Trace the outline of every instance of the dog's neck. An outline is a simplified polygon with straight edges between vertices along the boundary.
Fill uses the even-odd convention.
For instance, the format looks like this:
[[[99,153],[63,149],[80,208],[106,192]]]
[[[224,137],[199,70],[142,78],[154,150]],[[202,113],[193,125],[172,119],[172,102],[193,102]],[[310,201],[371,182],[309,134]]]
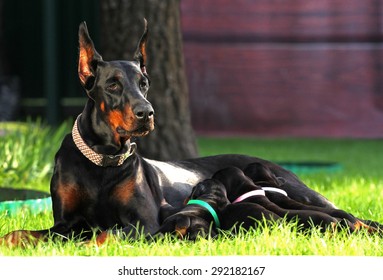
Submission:
[[[80,133],[83,137],[84,142],[93,150],[98,153],[103,154],[113,155],[120,154],[125,152],[129,145],[126,145],[129,139],[118,139],[120,140],[117,144],[110,128],[102,118],[98,115],[99,113],[96,109],[94,105],[94,100],[89,99],[86,104],[82,113],[78,121],[78,128]]]
[[[215,209],[218,211],[222,211],[230,202],[226,199],[226,195],[224,194],[204,194],[197,198],[198,199],[202,200],[208,203]]]
[[[81,116],[81,114],[76,120],[73,126],[72,131],[72,137],[74,142],[76,146],[80,151],[83,155],[96,165],[105,167],[112,166],[119,166],[123,164],[128,158],[134,154],[136,148],[136,144],[130,142],[126,144],[126,148],[124,152],[120,154],[115,155],[101,154],[96,152],[90,147],[86,144],[81,135],[78,129],[78,121]]]

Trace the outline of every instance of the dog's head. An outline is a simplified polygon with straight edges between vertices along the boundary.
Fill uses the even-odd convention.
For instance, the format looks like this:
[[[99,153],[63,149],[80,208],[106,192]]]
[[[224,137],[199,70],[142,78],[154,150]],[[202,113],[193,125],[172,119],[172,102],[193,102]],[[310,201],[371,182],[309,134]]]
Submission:
[[[233,166],[232,166],[219,170],[214,174],[213,174],[212,178],[219,181],[225,186],[229,200],[232,201],[244,193],[255,189],[256,187],[251,179],[246,176],[242,170]]]
[[[154,129],[154,112],[150,103],[146,98],[150,83],[146,68],[146,46],[148,31],[146,19],[145,21],[145,28],[132,61],[104,61],[101,56],[96,50],[88,32],[85,22],[81,23],[79,29],[79,52],[78,73],[80,81],[88,96],[94,103],[94,110],[99,117],[107,126],[111,131],[116,142],[120,142],[120,138],[126,140],[133,136],[144,136]]]
[[[246,176],[250,178],[256,184],[262,186],[277,187],[283,185],[285,179],[281,178],[277,178],[275,174],[264,164],[263,164],[256,162],[248,165],[243,171]]]
[[[229,200],[227,199],[227,195],[225,187],[222,183],[217,180],[213,179],[207,179],[203,181],[194,186],[191,193],[189,197],[189,199],[201,199],[205,200],[210,203],[215,204],[220,208],[221,208],[229,204]]]

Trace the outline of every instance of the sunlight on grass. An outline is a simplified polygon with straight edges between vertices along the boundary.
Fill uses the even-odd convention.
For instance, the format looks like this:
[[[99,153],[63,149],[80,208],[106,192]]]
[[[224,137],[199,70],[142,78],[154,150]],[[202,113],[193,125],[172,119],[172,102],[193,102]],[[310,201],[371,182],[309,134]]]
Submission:
[[[35,247],[28,247],[24,249],[15,249],[1,248],[0,255],[21,256],[226,256],[249,255],[307,255],[330,256],[383,256],[382,238],[362,232],[350,235],[344,232],[332,233],[321,233],[315,229],[308,233],[298,233],[293,225],[283,224],[270,227],[262,230],[258,229],[239,232],[235,237],[230,234],[224,234],[216,239],[200,239],[195,242],[179,240],[171,236],[167,236],[162,240],[155,242],[150,242],[143,239],[135,241],[111,240],[100,247],[84,245],[74,239],[67,242],[58,241],[45,243],[40,243]]]
[[[41,121],[33,123],[31,122],[21,126],[14,126],[10,127],[0,123],[0,130],[3,125],[4,135],[1,136],[0,147],[0,156],[1,160],[0,165],[0,179],[0,186],[9,186],[30,189],[36,189],[46,191],[50,190],[47,184],[52,173],[54,156],[65,134],[69,131],[69,123],[63,123],[58,129],[53,129],[45,125]]]

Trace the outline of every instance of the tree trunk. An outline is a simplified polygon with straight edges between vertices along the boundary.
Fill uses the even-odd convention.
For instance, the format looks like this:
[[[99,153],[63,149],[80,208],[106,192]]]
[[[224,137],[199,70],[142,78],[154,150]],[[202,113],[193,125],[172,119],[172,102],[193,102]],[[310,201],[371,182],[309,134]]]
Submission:
[[[155,130],[145,137],[137,139],[139,154],[152,159],[167,160],[194,157],[198,154],[196,145],[195,136],[191,125],[187,83],[184,66],[182,47],[182,39],[180,25],[180,9],[178,0],[169,0],[165,1],[157,0],[101,0],[101,47],[100,52],[105,60],[132,60],[139,39],[142,34],[144,26],[143,18],[147,18],[149,30],[147,50],[148,59],[147,68],[151,81],[151,87],[149,91],[148,98],[155,110]]]
[[[0,121],[7,121],[14,120],[17,116],[19,105],[19,101],[20,81],[16,76],[12,76],[10,72],[9,61],[6,51],[4,42],[5,40],[5,29],[4,10],[5,1],[0,0]]]
[[[5,47],[3,35],[4,18],[3,9],[3,0],[0,0],[0,77],[4,74],[6,66],[5,66],[4,47]]]

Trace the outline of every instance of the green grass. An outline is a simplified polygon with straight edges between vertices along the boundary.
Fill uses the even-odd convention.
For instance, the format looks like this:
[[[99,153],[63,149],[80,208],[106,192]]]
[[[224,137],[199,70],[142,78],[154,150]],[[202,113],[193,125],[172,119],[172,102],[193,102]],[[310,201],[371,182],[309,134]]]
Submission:
[[[298,175],[307,185],[323,194],[341,208],[350,212],[359,217],[383,222],[383,173],[381,173],[383,144],[383,140],[339,140],[317,139],[264,139],[242,138],[201,138],[197,139],[201,155],[208,155],[226,153],[238,153],[256,156],[274,161],[328,161],[341,163],[343,169],[332,172],[303,173]],[[350,236],[342,232],[335,234],[322,234],[314,230],[309,234],[298,233],[293,225],[285,224],[266,228],[261,232],[257,230],[242,232],[234,237],[226,234],[215,240],[199,240],[195,242],[181,241],[170,237],[158,242],[112,240],[100,248],[81,245],[76,241],[39,243],[36,248],[12,249],[0,245],[0,255],[9,256],[110,256],[114,255],[131,256],[188,256],[221,255],[290,255],[383,256],[383,238],[361,232]],[[57,130],[52,130],[40,124],[28,125],[23,131],[8,133],[0,139],[0,158],[8,159],[0,164],[0,185],[30,188],[48,191],[54,155],[64,134],[69,129],[69,125],[63,125]],[[25,211],[12,218],[0,213],[0,236],[14,229],[40,229],[50,227],[53,223],[51,211],[34,215]]]
[[[0,186],[11,186],[17,188],[33,189],[37,190],[48,191],[49,188],[47,183],[52,173],[54,161],[54,156],[60,145],[64,135],[70,131],[70,127],[69,123],[63,123],[58,129],[53,129],[45,125],[40,121],[33,123],[29,121],[27,124],[23,123],[0,123],[0,154]]]

